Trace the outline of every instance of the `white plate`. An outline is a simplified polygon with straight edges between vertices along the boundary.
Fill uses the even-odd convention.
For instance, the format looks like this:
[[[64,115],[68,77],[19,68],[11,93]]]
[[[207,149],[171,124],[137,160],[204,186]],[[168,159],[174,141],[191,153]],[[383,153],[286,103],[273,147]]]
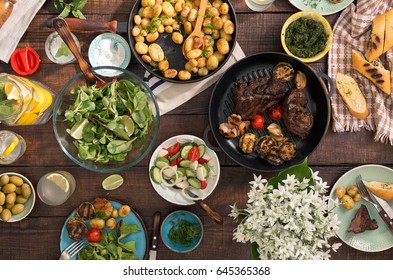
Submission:
[[[386,250],[393,247],[393,239],[392,234],[382,219],[379,215],[377,210],[368,202],[363,199],[360,201],[355,203],[355,207],[351,210],[347,210],[341,205],[333,210],[338,216],[338,218],[341,223],[340,228],[337,233],[341,240],[351,247],[364,252],[378,252]],[[391,182],[393,177],[393,170],[387,167],[379,165],[363,165],[350,170],[340,177],[332,188],[329,201],[329,209],[334,208],[335,190],[338,186],[347,187],[351,185],[355,185],[355,180],[358,175],[362,175],[362,179],[366,181],[382,181]],[[378,228],[374,230],[366,230],[365,232],[356,234],[351,232],[346,232],[350,224],[361,204],[364,204],[367,208],[371,218],[377,220]],[[388,202],[392,206],[393,208],[393,202]]]
[[[309,4],[306,3],[311,2],[316,2],[319,0],[288,0],[291,4],[300,10],[308,10],[317,12],[321,14],[322,15],[328,15],[336,13],[344,9],[354,1],[355,0],[344,0],[339,3],[333,4],[335,3],[332,3],[328,0],[320,0],[319,4],[314,8]]]
[[[211,158],[213,165],[212,167],[215,173],[215,176],[210,176],[207,180],[207,187],[203,190],[201,190],[204,196],[203,198],[207,198],[213,191],[217,185],[219,180],[220,172],[220,166],[218,158],[215,152],[208,147],[203,140],[195,136],[189,135],[179,135],[171,138],[165,141],[157,147],[152,156],[149,163],[149,177],[152,185],[159,195],[166,200],[172,203],[179,205],[193,205],[195,202],[184,197],[181,190],[168,187],[155,183],[152,179],[150,175],[150,170],[152,166],[154,166],[158,153],[163,149],[161,148],[167,148],[173,145],[177,142],[184,143],[189,142],[193,142],[197,144],[204,144],[206,147],[206,152]]]

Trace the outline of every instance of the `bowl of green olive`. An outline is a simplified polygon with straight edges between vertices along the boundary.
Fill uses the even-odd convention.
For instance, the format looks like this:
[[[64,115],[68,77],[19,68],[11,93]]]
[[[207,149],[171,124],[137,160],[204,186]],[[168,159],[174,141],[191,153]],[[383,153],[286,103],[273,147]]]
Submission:
[[[20,221],[30,214],[34,206],[35,202],[35,191],[31,182],[24,176],[18,173],[8,172],[6,173],[0,174],[0,221],[7,222],[16,222]]]

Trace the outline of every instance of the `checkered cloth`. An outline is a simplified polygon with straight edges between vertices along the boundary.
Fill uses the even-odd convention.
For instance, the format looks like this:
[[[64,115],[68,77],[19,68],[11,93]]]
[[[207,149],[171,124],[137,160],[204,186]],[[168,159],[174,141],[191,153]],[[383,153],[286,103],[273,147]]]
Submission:
[[[334,81],[337,72],[348,74],[356,79],[366,97],[370,114],[365,120],[360,120],[352,116],[349,112],[340,96],[336,91],[331,98],[333,122],[333,131],[338,132],[350,131],[353,132],[358,131],[364,128],[375,132],[374,140],[393,145],[393,95],[388,95],[379,89],[367,79],[351,67],[351,50],[355,49],[365,54],[371,33],[371,28],[372,20],[377,16],[393,8],[393,1],[389,0],[358,0],[357,5],[353,4],[349,6],[342,12],[333,29],[333,46],[329,53],[328,62],[328,74]],[[385,67],[393,72],[393,48],[380,58]]]

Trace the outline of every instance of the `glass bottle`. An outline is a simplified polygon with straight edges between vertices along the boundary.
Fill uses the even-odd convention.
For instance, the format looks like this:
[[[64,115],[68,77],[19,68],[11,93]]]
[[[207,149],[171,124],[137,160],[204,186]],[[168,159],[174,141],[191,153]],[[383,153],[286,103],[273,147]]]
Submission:
[[[0,0],[0,11],[1,9],[0,16],[0,29],[4,23],[9,17],[12,12],[13,8],[13,6],[16,2],[16,0]]]
[[[4,123],[11,126],[16,125],[33,125],[46,123],[52,115],[53,109],[53,103],[55,96],[53,92],[49,88],[38,82],[29,80],[25,78],[9,74],[3,73],[0,76],[0,122]]]

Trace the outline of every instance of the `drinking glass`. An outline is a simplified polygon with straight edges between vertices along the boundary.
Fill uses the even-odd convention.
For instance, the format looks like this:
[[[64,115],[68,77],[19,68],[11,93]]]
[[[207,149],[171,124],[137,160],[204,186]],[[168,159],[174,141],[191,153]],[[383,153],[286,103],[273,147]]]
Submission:
[[[5,130],[1,131],[0,132],[0,164],[5,165],[13,163],[23,155],[26,149],[26,143],[24,139],[18,134],[11,131]]]
[[[75,189],[76,185],[75,179],[69,172],[65,171],[56,171],[48,173],[41,177],[37,185],[37,193],[39,197],[45,204],[53,206],[57,206],[63,204],[73,193]]]
[[[259,12],[266,10],[274,1],[275,0],[245,0],[246,3],[248,7],[252,10]]]

